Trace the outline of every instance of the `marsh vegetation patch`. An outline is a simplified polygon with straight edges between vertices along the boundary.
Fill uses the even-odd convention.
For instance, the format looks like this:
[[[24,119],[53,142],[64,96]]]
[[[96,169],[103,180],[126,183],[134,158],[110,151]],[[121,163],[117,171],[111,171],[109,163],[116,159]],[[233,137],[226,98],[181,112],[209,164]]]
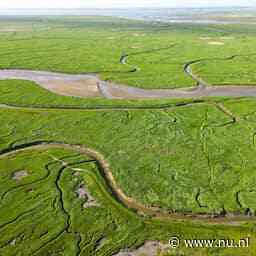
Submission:
[[[117,253],[153,255],[162,248],[158,241],[167,241],[171,235],[194,238],[229,238],[250,236],[252,240],[251,246],[240,254],[255,255],[255,233],[253,229],[256,207],[254,188],[255,184],[255,112],[255,100],[251,98],[239,98],[183,99],[192,96],[256,96],[256,88],[252,86],[244,88],[241,73],[252,83],[254,70],[254,57],[243,59],[230,58],[235,49],[255,49],[255,27],[218,27],[162,24],[148,24],[104,18],[102,23],[99,17],[81,18],[49,18],[45,21],[40,19],[39,23],[51,25],[52,29],[46,33],[35,28],[32,34],[9,33],[1,38],[1,68],[9,68],[9,75],[2,79],[11,78],[12,68],[55,71],[51,72],[29,71],[26,77],[24,71],[16,70],[12,81],[0,81],[1,116],[0,138],[2,154],[0,161],[0,200],[0,255],[79,255],[83,256],[110,255]],[[57,149],[41,148],[39,154],[31,150],[28,155],[16,153],[10,158],[4,153],[42,141],[58,141],[62,148],[64,142],[80,147],[87,146],[102,154],[108,165],[100,165],[92,159],[66,148]],[[152,100],[142,101],[87,99],[88,95],[97,97],[96,80],[86,80],[89,76],[69,74],[84,74],[88,72],[97,74],[104,80],[115,81],[104,85],[112,98],[148,98],[177,95],[181,100]],[[208,59],[190,67],[211,84],[226,84],[221,87],[195,89],[195,83],[183,70],[184,64],[197,59]],[[81,93],[86,90],[85,99],[59,96],[43,89],[33,83],[17,79],[29,80],[50,86],[59,94]],[[140,67],[139,72],[131,72],[130,66],[120,65],[119,60],[121,52],[127,52],[132,56],[126,61]],[[11,175],[15,170],[19,171],[22,165],[22,170],[28,170],[30,176],[20,182],[11,181]],[[233,36],[237,39],[220,47],[209,47],[208,41],[222,41],[221,36]],[[116,178],[119,192],[128,197],[130,204],[122,203],[113,187],[113,182]],[[103,167],[111,168],[111,184],[107,182]],[[229,75],[239,77],[239,83],[223,81]],[[105,44],[105,38],[116,37],[114,44]],[[209,34],[209,38],[199,44],[198,37]],[[230,57],[220,65],[215,59],[223,59],[223,55]],[[229,248],[228,254],[237,255],[238,249]],[[158,90],[163,87],[169,89],[180,87],[178,91]],[[212,254],[221,255],[222,251],[218,247]],[[76,172],[75,167],[89,170]],[[131,47],[141,45],[143,49],[139,50]],[[88,84],[89,92],[84,86],[84,82]],[[143,32],[144,36],[132,36]],[[136,209],[137,201],[142,207]],[[179,90],[187,86],[186,92]],[[174,43],[175,47],[165,47]],[[128,86],[141,87],[145,90]]]

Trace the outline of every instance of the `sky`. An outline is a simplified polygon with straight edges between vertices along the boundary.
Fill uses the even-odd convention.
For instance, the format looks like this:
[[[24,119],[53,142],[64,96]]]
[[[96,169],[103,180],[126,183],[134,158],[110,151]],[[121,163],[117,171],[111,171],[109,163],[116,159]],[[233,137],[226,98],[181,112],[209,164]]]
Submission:
[[[13,8],[118,8],[141,7],[203,7],[226,6],[256,6],[256,0],[0,0],[0,9]]]

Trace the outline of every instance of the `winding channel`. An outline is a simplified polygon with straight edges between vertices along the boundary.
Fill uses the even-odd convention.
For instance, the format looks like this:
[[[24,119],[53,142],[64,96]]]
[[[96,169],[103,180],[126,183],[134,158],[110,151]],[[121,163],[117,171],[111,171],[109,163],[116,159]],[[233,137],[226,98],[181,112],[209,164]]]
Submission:
[[[231,217],[219,215],[205,214],[187,214],[177,213],[170,211],[165,211],[159,208],[146,206],[138,202],[134,199],[126,195],[118,185],[112,173],[109,163],[105,160],[103,155],[96,151],[85,146],[78,144],[70,144],[62,142],[54,141],[35,141],[30,143],[22,144],[17,146],[4,149],[0,151],[0,158],[4,158],[17,153],[22,152],[29,150],[57,148],[69,149],[90,157],[95,160],[99,170],[107,185],[112,197],[120,203],[125,207],[136,212],[139,216],[150,216],[153,218],[161,219],[182,220],[200,220],[207,221],[214,224],[218,223],[222,223],[231,225],[235,225],[248,220],[252,221],[256,221],[256,217],[251,217],[249,218],[244,215],[239,215]]]
[[[208,84],[200,78],[195,75],[192,71],[191,65],[199,61],[192,61],[186,64],[184,68],[185,72],[198,83],[197,87],[182,89],[143,89],[114,83],[101,80],[96,74],[85,74],[75,75],[51,72],[13,69],[7,70],[0,70],[0,80],[14,79],[21,80],[27,80],[32,81],[44,88],[58,94],[68,96],[87,98],[93,98],[98,97],[110,99],[155,99],[182,98],[215,97],[221,96],[228,97],[245,97],[251,96],[256,97],[256,86],[211,86],[207,86]]]
[[[153,89],[149,90],[111,83],[101,80],[96,74],[87,74],[73,75],[60,73],[40,71],[12,69],[0,70],[0,80],[15,79],[32,81],[44,88],[60,95],[89,98],[101,97],[109,99],[138,99],[171,98],[193,98],[213,96],[224,96],[233,97],[252,96],[256,97],[256,86],[210,86],[204,81],[193,73],[191,65],[203,60],[196,60],[188,63],[184,66],[184,72],[197,82],[197,87],[184,89]],[[135,211],[138,214],[142,216],[150,216],[154,218],[178,220],[202,220],[211,223],[223,223],[232,225],[243,221],[256,221],[256,217],[248,217],[242,214],[231,216],[233,215],[193,214],[178,213],[171,211],[166,211],[161,208],[146,206],[127,196],[118,185],[112,173],[112,171],[108,163],[100,153],[83,145],[69,144],[61,142],[51,141],[36,141],[29,143],[4,149],[0,151],[0,158],[23,151],[34,149],[62,148],[71,149],[79,153],[92,157],[96,162],[100,172],[106,183],[112,196],[124,206]],[[125,65],[127,55],[119,60]],[[12,108],[11,106],[3,105],[0,104],[0,108]],[[22,107],[14,107],[15,108],[22,109]],[[57,107],[52,109],[62,109]],[[236,56],[232,56],[228,58],[233,58]]]

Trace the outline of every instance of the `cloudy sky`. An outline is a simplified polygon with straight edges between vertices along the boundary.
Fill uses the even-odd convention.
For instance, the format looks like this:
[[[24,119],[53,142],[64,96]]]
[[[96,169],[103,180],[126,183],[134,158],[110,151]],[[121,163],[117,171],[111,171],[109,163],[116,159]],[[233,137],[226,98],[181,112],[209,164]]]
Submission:
[[[0,9],[5,8],[83,8],[110,8],[117,7],[115,8],[128,7],[194,7],[217,6],[247,6],[256,5],[256,0],[0,0]]]

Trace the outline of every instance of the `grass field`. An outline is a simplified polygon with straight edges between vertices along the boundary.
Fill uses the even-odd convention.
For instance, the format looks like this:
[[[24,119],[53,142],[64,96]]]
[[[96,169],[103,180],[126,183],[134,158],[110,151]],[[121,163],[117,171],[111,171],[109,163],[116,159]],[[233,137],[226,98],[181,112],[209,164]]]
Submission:
[[[113,200],[107,187],[99,173],[97,167],[91,159],[72,151],[53,148],[48,150],[42,149],[30,150],[10,155],[0,160],[0,166],[5,170],[1,174],[1,182],[5,182],[5,187],[1,189],[1,241],[1,254],[7,255],[111,255],[118,252],[121,248],[134,247],[141,245],[145,239],[158,239],[165,242],[173,235],[179,234],[179,238],[203,237],[212,239],[216,237],[238,239],[249,234],[254,242],[254,235],[250,227],[228,227],[216,226],[208,227],[202,224],[192,224],[179,222],[155,221],[148,219],[142,219]],[[85,187],[90,190],[95,201],[91,206],[87,198],[76,194],[78,189]],[[19,172],[27,170],[27,176],[19,179],[14,179],[14,171]],[[204,250],[209,255],[215,255],[215,250]],[[182,247],[179,251],[173,250],[169,256],[183,251]],[[242,249],[241,252],[250,253],[252,249]],[[67,166],[62,166],[61,161],[65,161]],[[192,249],[197,253],[201,251],[197,249]],[[235,252],[229,249],[228,253]]]
[[[85,73],[90,72],[99,74],[104,79],[144,88],[172,88],[192,86],[196,83],[184,73],[183,68],[187,62],[200,59],[210,59],[210,61],[199,63],[194,72],[213,83],[227,83],[252,84],[256,81],[253,73],[248,71],[255,69],[252,53],[256,54],[255,45],[255,35],[256,31],[253,25],[190,25],[157,23],[155,24],[110,18],[86,17],[55,17],[27,18],[18,18],[11,20],[7,18],[1,18],[0,33],[1,68],[20,68],[56,71],[70,73]],[[227,57],[241,54],[251,56],[251,58],[234,59],[231,69],[226,61],[215,62],[214,59]],[[129,54],[127,65],[120,65],[119,60],[122,54]],[[134,65],[139,68],[138,72],[128,72],[134,69]],[[6,28],[13,29],[13,32],[5,32]],[[224,80],[223,73],[228,80]]]
[[[250,248],[221,248],[187,249],[183,243],[178,250],[171,249],[161,255],[255,255],[255,212],[256,208],[255,193],[255,100],[251,98],[223,98],[175,100],[150,100],[132,101],[78,98],[58,96],[28,81],[0,81],[0,235],[0,255],[42,255],[87,256],[116,254],[122,249],[136,249],[146,241],[160,241],[166,244],[173,235],[185,239],[242,239],[250,236]],[[237,54],[245,55],[254,51],[254,28],[249,26],[245,32],[242,25],[223,26],[213,25],[206,26],[153,24],[102,17],[45,17],[41,18],[0,19],[0,46],[1,53],[0,68],[15,68],[56,71],[68,73],[97,73],[104,79],[145,88],[169,88],[194,86],[194,82],[182,72],[184,64],[192,60],[207,59],[193,65],[193,70],[204,79],[213,84],[254,84],[253,69],[253,57],[237,57],[230,60],[222,59]],[[169,211],[171,218],[157,218],[127,207],[116,197],[102,172],[102,166],[92,156],[63,147],[32,148],[31,144],[43,141],[88,147],[102,155],[108,164],[120,190],[138,202],[163,212]],[[129,54],[126,66],[119,63],[120,55]],[[1,32],[6,26],[18,31]],[[128,72],[135,65],[139,67],[139,72]],[[198,216],[192,219],[184,219],[184,214]],[[225,62],[231,62],[228,69]],[[216,41],[226,42],[220,45]]]
[[[158,104],[158,109],[133,109],[123,105],[116,109],[114,104],[109,110],[98,106],[98,111],[82,109],[36,110],[31,109],[16,111],[11,109],[3,110],[1,134],[7,134],[11,130],[16,131],[1,141],[2,148],[26,143],[35,140],[64,141],[75,144],[83,144],[95,149],[103,154],[111,164],[114,174],[121,186],[128,195],[136,198],[146,204],[159,206],[181,212],[212,213],[221,213],[224,207],[229,212],[238,212],[251,208],[254,212],[254,203],[246,204],[241,208],[236,199],[236,193],[241,190],[250,190],[254,187],[253,174],[247,179],[249,173],[255,168],[253,159],[254,151],[254,123],[248,121],[246,115],[253,119],[249,109],[253,108],[254,100],[248,100],[251,105],[243,115],[237,114],[236,109],[231,112],[238,121],[234,122],[233,117],[225,113],[218,106],[227,105],[229,110],[229,99],[217,100],[213,100],[200,103],[195,103],[190,106],[175,106],[175,102],[169,102],[169,107],[161,107],[161,100]],[[41,91],[42,103],[38,102],[39,106],[48,106],[44,100],[48,98],[52,103],[61,98],[64,106],[65,98],[69,102],[70,98],[61,97],[45,91],[46,95],[50,94],[51,98],[43,95],[43,89],[30,87],[30,94],[35,95]],[[22,91],[22,86],[19,84],[18,95],[12,94],[12,98],[17,100],[13,103],[6,96],[0,101],[6,104],[19,105],[19,95]],[[208,207],[200,207],[195,199],[200,190],[202,204]],[[34,106],[28,98],[26,105],[24,101],[20,106]],[[241,163],[241,156],[235,152],[241,152],[243,161]],[[25,116],[19,119],[20,114]],[[248,102],[244,102],[245,108]],[[200,175],[200,179],[195,178]]]

